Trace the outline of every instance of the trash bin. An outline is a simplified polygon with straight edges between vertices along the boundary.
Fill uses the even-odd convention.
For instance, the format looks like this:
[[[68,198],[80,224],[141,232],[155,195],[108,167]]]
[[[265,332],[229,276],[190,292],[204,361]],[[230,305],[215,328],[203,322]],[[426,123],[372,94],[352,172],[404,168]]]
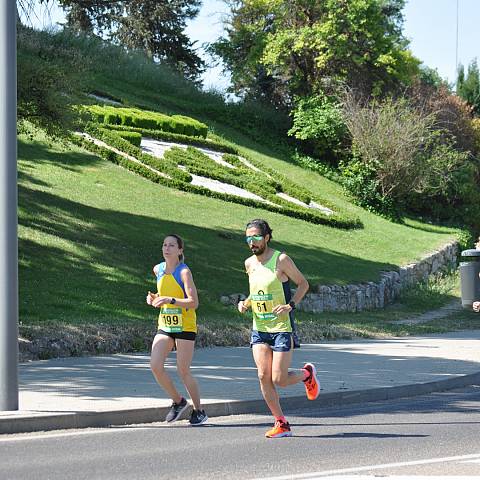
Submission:
[[[460,272],[461,295],[462,307],[467,308],[472,308],[473,301],[480,301],[480,250],[476,249],[469,249],[461,252],[461,260],[459,268]]]

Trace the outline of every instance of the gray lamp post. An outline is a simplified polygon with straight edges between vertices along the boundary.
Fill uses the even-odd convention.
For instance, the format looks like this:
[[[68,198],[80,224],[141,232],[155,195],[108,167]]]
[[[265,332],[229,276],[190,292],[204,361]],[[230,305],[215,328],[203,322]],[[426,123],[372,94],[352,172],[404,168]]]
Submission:
[[[0,411],[18,410],[18,252],[17,229],[17,167],[16,110],[16,2],[12,0],[0,0],[0,162]]]
[[[459,0],[456,0],[456,37],[455,58],[455,62],[456,76],[458,76],[458,57],[459,29]]]

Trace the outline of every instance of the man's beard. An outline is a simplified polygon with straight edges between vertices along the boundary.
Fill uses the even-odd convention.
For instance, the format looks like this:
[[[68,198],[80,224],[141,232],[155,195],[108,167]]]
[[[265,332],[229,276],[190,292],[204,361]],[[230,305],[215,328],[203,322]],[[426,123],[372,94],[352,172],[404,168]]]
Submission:
[[[252,253],[257,256],[258,256],[264,253],[266,249],[266,245],[265,245],[261,247],[256,247],[251,248]],[[255,250],[253,250],[253,248],[257,249]]]

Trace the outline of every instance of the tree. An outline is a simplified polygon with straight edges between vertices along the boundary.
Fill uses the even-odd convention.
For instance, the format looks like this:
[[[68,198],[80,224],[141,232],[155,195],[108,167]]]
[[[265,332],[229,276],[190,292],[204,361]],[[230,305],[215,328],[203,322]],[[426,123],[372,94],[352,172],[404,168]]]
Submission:
[[[328,93],[339,83],[344,83],[367,94],[375,93],[394,88],[398,83],[407,82],[417,72],[419,63],[407,48],[408,43],[401,34],[403,0],[235,0],[232,4],[232,13],[225,26],[226,35],[211,45],[210,52],[219,56],[232,74],[233,90],[239,95],[269,96],[272,101],[290,107],[295,96],[306,97],[321,91]]]
[[[196,80],[205,68],[204,62],[195,51],[195,43],[190,40],[184,32],[187,20],[195,18],[198,14],[201,0],[57,0],[66,13],[67,26],[74,31],[99,35],[131,50],[142,50],[155,61],[160,61],[168,64],[181,73],[188,79]],[[33,0],[18,0],[20,7],[31,4]],[[43,4],[48,4],[52,0],[40,0]]]
[[[471,105],[475,114],[480,114],[480,84],[479,71],[476,58],[468,67],[467,74],[465,77],[464,67],[460,64],[457,77],[457,94]]]

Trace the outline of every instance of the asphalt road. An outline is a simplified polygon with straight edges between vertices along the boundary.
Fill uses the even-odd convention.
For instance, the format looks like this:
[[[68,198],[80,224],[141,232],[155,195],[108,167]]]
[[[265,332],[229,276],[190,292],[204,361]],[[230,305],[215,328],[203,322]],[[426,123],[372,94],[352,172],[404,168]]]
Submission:
[[[480,386],[460,390],[398,400],[317,411],[290,412],[288,418],[293,428],[293,438],[266,439],[263,434],[271,425],[271,418],[259,415],[216,417],[207,426],[194,428],[184,421],[168,426],[161,423],[99,429],[64,431],[0,436],[0,476],[1,480],[42,479],[194,479],[283,479],[322,478],[333,475],[356,476],[353,478],[371,478],[375,475],[400,477],[413,475],[462,476],[480,477]]]

